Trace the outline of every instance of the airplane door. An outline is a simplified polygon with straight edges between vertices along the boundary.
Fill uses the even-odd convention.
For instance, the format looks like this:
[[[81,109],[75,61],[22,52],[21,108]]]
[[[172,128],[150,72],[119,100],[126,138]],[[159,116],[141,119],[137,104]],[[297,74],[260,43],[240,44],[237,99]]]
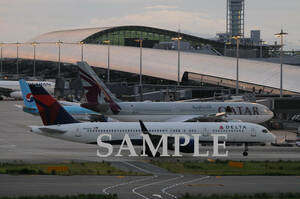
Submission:
[[[75,136],[77,137],[81,137],[81,132],[79,128],[76,128]]]
[[[256,132],[254,128],[252,128],[251,131],[251,135],[252,137],[256,137]]]

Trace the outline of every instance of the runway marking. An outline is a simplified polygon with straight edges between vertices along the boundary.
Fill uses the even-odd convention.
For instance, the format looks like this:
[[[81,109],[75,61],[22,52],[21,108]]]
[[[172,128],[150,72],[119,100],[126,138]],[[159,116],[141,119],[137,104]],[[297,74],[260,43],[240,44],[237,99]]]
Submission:
[[[0,148],[15,148],[17,146],[15,145],[0,145]]]
[[[159,194],[152,194],[152,196],[160,198],[161,198],[163,197]]]
[[[170,181],[176,180],[180,178],[183,178],[184,176],[185,175],[181,175],[177,174],[180,176],[177,176],[177,177],[165,180],[151,183],[147,184],[137,187],[136,186],[133,190],[132,188],[132,192],[141,197],[145,199],[149,199],[148,197],[144,196],[144,195],[137,192],[137,190],[142,188],[156,184],[163,183]],[[169,174],[163,174],[166,175],[171,175]]]
[[[9,144],[11,143],[6,140],[7,139],[0,138],[0,148],[16,148],[16,145],[12,144]]]
[[[149,177],[140,179],[127,182],[118,184],[108,187],[105,188],[101,191],[107,195],[111,194],[107,192],[110,188],[111,189],[126,185],[133,184],[131,183],[146,181],[146,180],[154,178],[154,176]]]
[[[145,181],[149,179],[149,180],[153,178],[155,178],[158,176],[151,176],[149,177],[148,177],[136,180],[131,181],[118,184],[104,188],[104,189],[101,191],[107,195],[109,195],[109,193],[107,191],[110,189],[116,188],[121,186],[128,185],[133,183]],[[124,161],[125,162],[121,162],[123,163],[135,168],[136,168],[144,172],[148,173],[150,172],[146,170],[138,167],[134,165]]]
[[[174,195],[169,193],[170,192],[165,191],[167,190],[175,187],[180,185],[184,185],[184,184],[193,182],[201,180],[207,179],[211,176],[207,176],[203,177],[191,180],[185,182],[179,183],[166,187],[161,190],[163,193],[171,197],[176,199],[178,197]]]
[[[160,173],[152,172],[146,169],[141,168],[135,165],[125,161],[121,163],[123,163],[142,171],[146,173],[151,173],[155,175],[150,177],[149,177],[131,181],[114,185],[109,187],[104,188],[104,189],[101,191],[107,195],[109,195],[108,190],[122,186],[144,181],[154,179],[160,177],[157,175],[165,175],[176,176],[176,177],[160,181],[154,182],[147,184],[142,185],[137,187],[135,187],[132,189],[132,193],[139,196],[144,199],[151,199],[146,196],[138,192],[137,191],[137,190],[156,184],[165,183],[167,182],[176,180],[184,177],[184,175],[180,174],[164,173]],[[166,187],[161,190],[162,192],[163,193],[168,196],[176,199],[178,197],[174,195],[167,192],[166,190],[173,188],[180,185],[184,185],[184,184],[193,182],[206,179],[210,177],[208,176],[204,176],[206,177],[203,177],[187,181],[180,183],[174,184],[170,186]],[[155,194],[155,197],[159,196],[157,195],[159,194]]]
[[[133,188],[132,191],[135,194],[145,199],[149,199],[148,197],[136,191],[139,189],[156,184],[162,183],[175,180],[184,177],[184,175],[168,173],[160,173],[152,172],[148,170],[141,168],[128,162],[122,162],[128,165],[138,169],[142,171],[147,173],[151,173],[155,175],[151,178],[146,178],[148,179],[152,179],[157,178],[159,174],[162,175],[172,175],[172,176],[176,175],[177,177],[165,180],[160,181],[147,184]]]

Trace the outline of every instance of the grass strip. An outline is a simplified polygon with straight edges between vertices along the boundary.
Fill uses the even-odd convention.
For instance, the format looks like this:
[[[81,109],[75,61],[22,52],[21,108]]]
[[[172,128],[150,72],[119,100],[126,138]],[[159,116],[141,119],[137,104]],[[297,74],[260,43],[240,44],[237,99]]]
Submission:
[[[130,172],[122,171],[116,168],[111,166],[110,163],[106,162],[97,163],[95,162],[88,162],[86,163],[72,163],[50,164],[18,164],[4,163],[0,163],[0,174],[24,175],[28,174],[29,175],[68,175],[66,176],[75,175],[108,175],[133,176],[150,175],[145,173]]]
[[[214,161],[210,161],[198,162],[194,161],[176,162],[158,161],[154,160],[149,162],[153,164],[174,173],[189,174],[207,175],[214,176],[249,176],[254,175],[269,176],[288,175],[286,176],[293,175],[300,175],[300,162],[288,161],[283,161],[271,162],[267,161],[263,162],[256,161],[243,162],[221,161],[218,160]]]
[[[275,194],[261,193],[245,195],[235,194],[231,194],[218,195],[214,194],[209,196],[198,195],[194,195],[194,196],[187,193],[186,194],[179,198],[180,199],[299,199],[300,197],[300,193],[279,193]]]

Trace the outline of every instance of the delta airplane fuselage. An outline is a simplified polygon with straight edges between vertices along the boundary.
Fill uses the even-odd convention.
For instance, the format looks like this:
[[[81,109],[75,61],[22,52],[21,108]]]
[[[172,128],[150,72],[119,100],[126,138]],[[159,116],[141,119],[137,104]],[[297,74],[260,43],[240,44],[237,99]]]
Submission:
[[[267,143],[273,142],[275,138],[265,127],[252,123],[230,122],[223,122],[219,123],[207,122],[202,123],[194,122],[188,122],[184,123],[176,122],[150,122],[145,124],[145,125],[151,135],[157,135],[170,134],[168,135],[183,134],[188,135],[192,138],[194,134],[199,134],[199,141],[213,141],[212,134],[227,134],[227,139],[225,140],[220,137],[220,141],[250,143]],[[111,134],[111,139],[103,137],[102,141],[112,142],[110,143],[120,144],[126,133],[132,141],[132,142],[141,143],[143,133],[140,124],[136,122],[101,123],[95,122],[88,122],[84,123],[78,123],[58,125],[40,126],[30,126],[32,132],[42,135],[75,142],[84,143],[96,143],[98,137],[102,134]]]

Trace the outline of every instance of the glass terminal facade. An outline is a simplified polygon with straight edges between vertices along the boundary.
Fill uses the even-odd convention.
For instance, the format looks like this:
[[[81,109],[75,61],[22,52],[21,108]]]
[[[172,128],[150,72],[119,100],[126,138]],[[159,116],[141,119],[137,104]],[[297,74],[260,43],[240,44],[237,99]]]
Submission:
[[[93,44],[101,44],[105,43],[104,41],[110,40],[110,45],[131,46],[139,46],[138,40],[143,39],[143,47],[149,48],[153,48],[162,43],[172,42],[172,38],[180,36],[182,38],[181,42],[188,42],[192,49],[196,49],[204,45],[210,45],[214,48],[218,49],[222,49],[224,44],[223,43],[186,34],[173,31],[149,27],[139,26],[122,26],[120,27],[116,27],[108,28],[104,30],[98,32],[90,36],[83,40],[84,43]]]

